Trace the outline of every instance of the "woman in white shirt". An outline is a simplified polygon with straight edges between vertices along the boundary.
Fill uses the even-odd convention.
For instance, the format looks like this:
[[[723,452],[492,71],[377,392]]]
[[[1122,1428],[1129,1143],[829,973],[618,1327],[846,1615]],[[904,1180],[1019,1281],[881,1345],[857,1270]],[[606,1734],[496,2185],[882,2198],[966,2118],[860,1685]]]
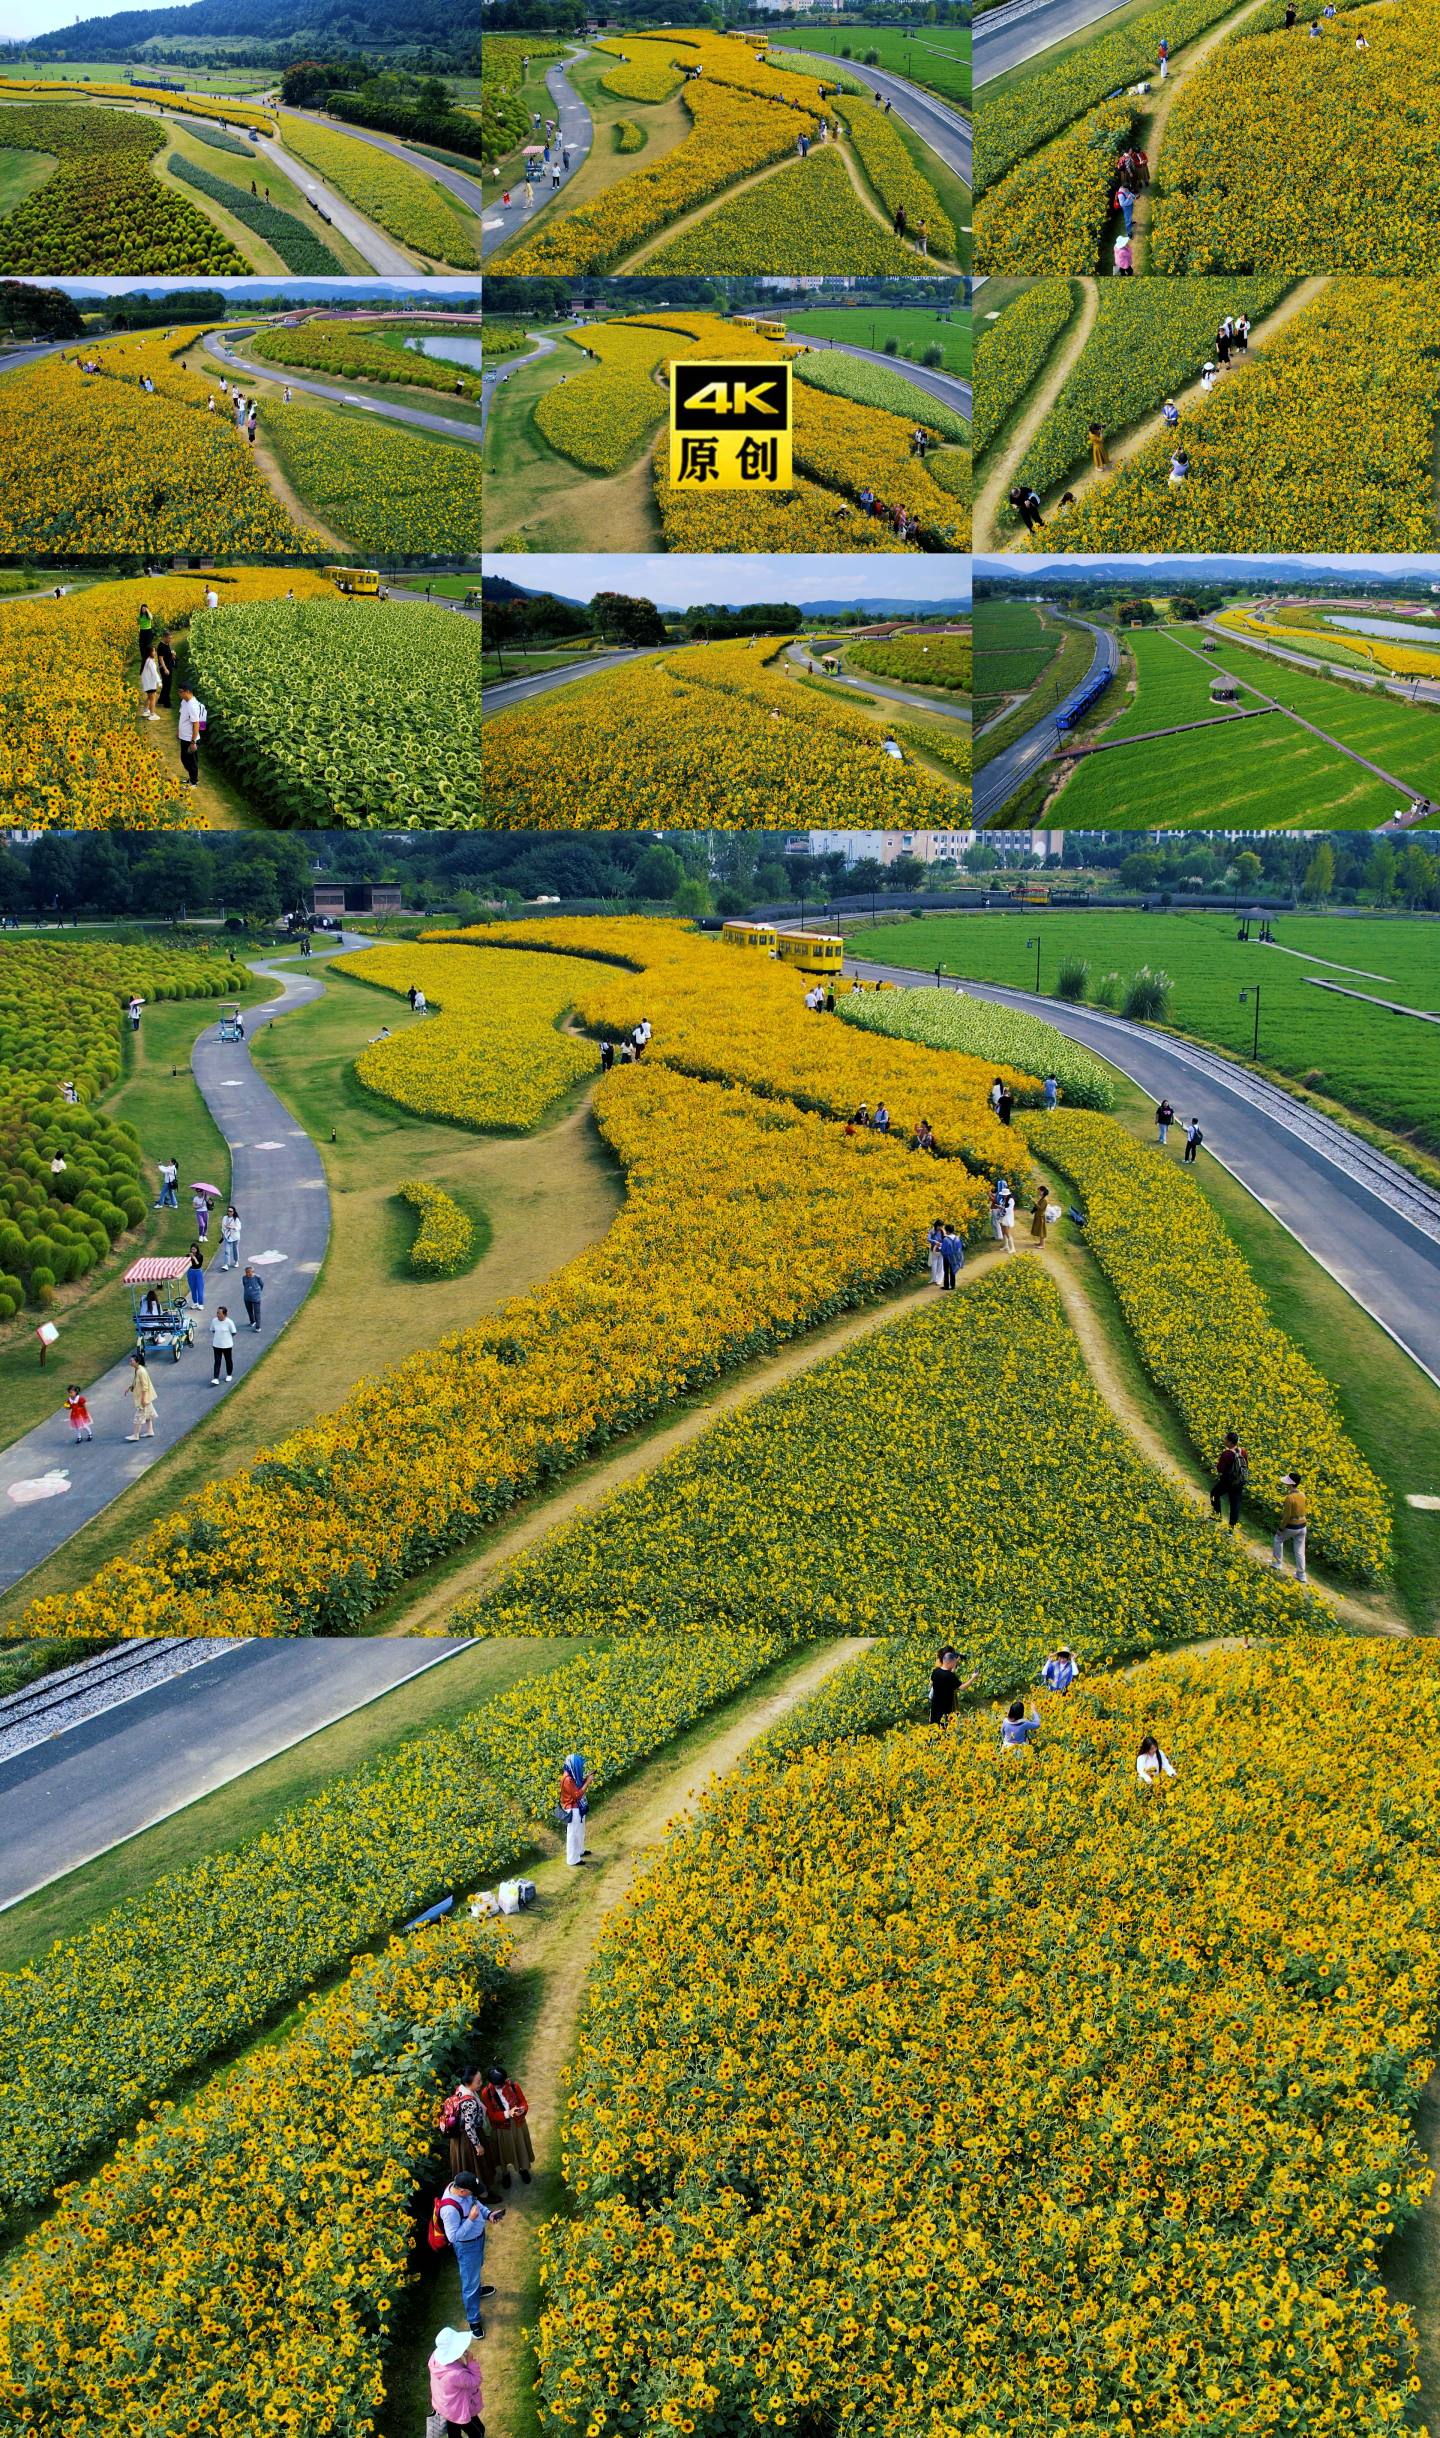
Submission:
[[[1151,1734],[1143,1738],[1137,1759],[1137,1774],[1143,1786],[1150,1790],[1160,1785],[1165,1778],[1174,1779],[1177,1774],[1172,1764],[1159,1745],[1156,1738]]]
[[[162,683],[161,673],[154,652],[147,652],[140,678],[140,689],[142,697],[142,716],[149,721],[157,721],[159,717],[157,705]]]

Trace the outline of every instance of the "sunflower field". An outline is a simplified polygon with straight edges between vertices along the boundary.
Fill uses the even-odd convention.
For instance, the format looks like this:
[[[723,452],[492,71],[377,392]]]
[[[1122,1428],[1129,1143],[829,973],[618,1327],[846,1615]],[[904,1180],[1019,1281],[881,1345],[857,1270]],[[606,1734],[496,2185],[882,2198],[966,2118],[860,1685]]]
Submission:
[[[12,556],[57,553],[65,557],[285,555],[317,546],[313,530],[296,525],[270,489],[218,391],[218,378],[180,370],[178,359],[202,334],[177,329],[144,342],[108,340],[84,349],[84,361],[99,365],[96,375],[81,370],[81,352],[48,355],[7,375],[0,388],[0,553]],[[143,373],[156,381],[155,395],[140,388]]]
[[[844,1022],[888,1038],[908,1040],[934,1050],[955,1050],[981,1062],[1001,1060],[1009,1067],[1040,1076],[1054,1074],[1065,1106],[1109,1112],[1114,1108],[1113,1074],[1104,1061],[1039,1017],[952,989],[917,989],[853,992],[837,998],[837,1009]]]
[[[982,323],[974,338],[973,417],[973,445],[977,456],[984,453],[1033,386],[1074,311],[1075,292],[1069,280],[1036,280],[1010,302],[994,323]]]
[[[1432,1650],[1304,1639],[1256,1652],[1162,1659],[1046,1703],[1038,1746],[1008,1757],[983,1711],[941,1736],[924,1727],[752,1757],[664,1847],[603,1931],[572,2059],[565,2167],[570,2206],[545,2231],[540,2359],[547,2426],[611,2438],[674,2428],[862,2428],[878,2438],[1112,2438],[1113,2433],[1396,2438],[1413,2426],[1415,2325],[1380,2279],[1384,2244],[1413,2218],[1431,2183],[1410,2116],[1433,2065],[1440,1962],[1416,1929],[1440,1903],[1440,1674]],[[878,1724],[862,1662],[785,1723],[790,1743],[834,1732],[849,1692],[862,1728]],[[1153,1731],[1179,1772],[1161,1795],[1137,1783],[1134,1754]]]
[[[214,1635],[351,1631],[409,1575],[470,1540],[518,1500],[707,1383],[917,1272],[931,1213],[933,1173],[891,1139],[846,1131],[791,1105],[645,1065],[619,1068],[595,1087],[594,1108],[602,1134],[627,1175],[627,1200],[604,1240],[542,1284],[471,1327],[359,1384],[340,1407],[259,1454],[247,1468],[178,1501],[154,1529],[74,1592],[31,1604],[21,1631],[152,1635],[159,1600],[171,1630]],[[963,1220],[982,1205],[985,1191],[956,1171],[949,1197]]]
[[[1228,1428],[1237,1427],[1251,1455],[1251,1498],[1272,1519],[1281,1503],[1280,1475],[1292,1468],[1302,1476],[1311,1510],[1311,1546],[1338,1569],[1361,1580],[1377,1579],[1389,1564],[1391,1525],[1387,1494],[1346,1433],[1335,1392],[1275,1324],[1241,1251],[1184,1170],[1104,1116],[1061,1110],[1026,1123],[1033,1157],[1054,1164],[1076,1189],[1086,1212],[1085,1238],[1112,1287],[1144,1367],[1175,1404],[1198,1456],[1211,1463]]]
[[[678,89],[683,80],[682,71],[661,58],[648,58],[620,61],[608,68],[601,79],[602,89],[620,98],[650,103],[664,101]],[[614,48],[613,44],[602,43],[597,47],[603,50]]]
[[[61,92],[161,110],[181,108],[192,116],[214,120],[221,124],[253,128],[266,135],[276,131],[273,113],[227,95],[209,95],[187,91],[179,97],[164,88],[78,77],[70,80],[18,78],[0,75],[0,97],[13,92],[38,101]]]
[[[286,150],[308,165],[389,236],[418,255],[460,271],[478,268],[479,257],[475,240],[441,186],[371,142],[315,125],[311,120],[284,111],[280,115],[280,138]]]
[[[479,748],[481,637],[478,625],[437,605],[328,599],[244,603],[214,611],[191,624],[188,668],[209,713],[206,751],[242,785],[248,800],[275,825],[318,828],[476,826],[482,818]]]
[[[250,268],[243,256],[213,223],[152,173],[151,160],[164,147],[164,128],[131,113],[57,103],[0,108],[0,139],[9,146],[55,155],[58,167],[48,181],[0,219],[0,275],[189,273],[244,273]]]
[[[1386,280],[1347,277],[1331,281],[1239,372],[1228,373],[1186,412],[1183,429],[1192,474],[1177,490],[1168,481],[1172,439],[1164,430],[1076,499],[1060,529],[1066,550],[1241,549],[1426,551],[1435,545],[1437,521],[1431,466],[1434,438],[1434,336],[1440,304],[1440,279]],[[1091,387],[1045,429],[1025,460],[1031,480],[1057,479],[1062,457],[1075,454],[1077,426]],[[1141,292],[1194,290],[1200,282],[1148,280],[1114,284],[1143,299],[1137,310],[1147,329],[1155,318]],[[1266,284],[1215,280],[1202,284],[1228,301],[1233,290]],[[1190,307],[1161,301],[1160,318],[1195,319]],[[1054,527],[1018,543],[1057,545]],[[1125,327],[1125,306],[1117,300],[1110,327]]]
[[[662,1634],[698,1640],[736,1615],[770,1632],[957,1639],[989,1699],[1033,1682],[1060,1629],[1086,1671],[1193,1638],[1200,1618],[1208,1631],[1276,1634],[1325,1623],[1322,1604],[1256,1562],[1143,1458],[1094,1385],[1055,1288],[1038,1262],[1019,1257],[972,1287],[874,1332],[782,1389],[718,1418],[695,1443],[532,1545],[487,1592],[453,1612],[450,1630],[487,1634]],[[945,1206],[944,1178],[933,1189],[937,1213]]]
[[[452,1278],[464,1270],[471,1261],[475,1243],[475,1227],[451,1195],[423,1179],[407,1179],[397,1187],[397,1197],[416,1213],[419,1222],[407,1255],[409,1273],[423,1279]]]
[[[1136,105],[1122,93],[1112,96],[1065,132],[1019,163],[982,194],[977,191],[973,223],[974,261],[981,274],[1087,274],[1095,272],[1112,209],[1115,163],[1132,139],[1138,116]]]
[[[225,601],[275,600],[288,589],[301,599],[334,598],[331,585],[309,571],[282,568],[225,568],[210,576],[175,576],[102,583],[63,598],[0,603],[0,829],[148,829],[175,825],[190,818],[186,795],[151,746],[148,729],[139,722],[137,623],[141,602],[176,633],[188,626],[193,646],[207,618],[202,606],[208,581]],[[0,384],[0,413],[12,383]]]
[[[487,819],[497,828],[526,827],[538,800],[554,806],[566,828],[755,827],[782,810],[786,821],[804,826],[807,816],[857,827],[948,826],[955,798],[944,782],[895,762],[882,752],[880,730],[861,712],[786,679],[778,639],[687,646],[572,684],[494,715],[483,726]]]
[[[473,445],[385,424],[370,415],[333,411],[325,406],[271,401],[263,409],[263,433],[274,445],[290,481],[314,513],[355,548],[385,554],[463,556],[478,553],[481,543],[480,484]]]
[[[599,1056],[593,1043],[559,1028],[576,992],[575,970],[554,957],[521,953],[484,956],[467,947],[425,944],[383,945],[334,958],[330,968],[402,997],[413,985],[422,989],[436,1013],[361,1051],[355,1069],[367,1089],[425,1119],[441,1118],[485,1131],[529,1132],[580,1078],[595,1071]]]
[[[891,220],[902,207],[916,239],[924,229],[930,254],[953,260],[957,252],[957,233],[932,186],[919,171],[895,126],[892,115],[866,95],[837,100],[835,108],[850,138],[867,179]]]
[[[944,441],[968,445],[971,427],[957,410],[917,386],[903,371],[849,355],[838,348],[820,350],[808,349],[797,359],[797,377],[805,386],[909,418],[911,426],[920,423]]]
[[[917,632],[881,639],[847,641],[844,648],[846,663],[901,684],[921,685],[969,695],[972,673],[972,648],[970,635]]]
[[[550,1821],[557,1764],[579,1735],[601,1781],[611,1783],[783,1655],[786,1637],[757,1630],[649,1644],[636,1637],[521,1680],[442,1729],[431,1729],[339,1775],[239,1844],[172,1870],[43,1953],[43,1969],[0,1974],[0,2024],[17,2069],[0,2096],[0,2224],[8,2229],[135,2123],[136,2111],[255,2034],[353,1954],[455,1887],[473,1886],[516,1865]],[[451,1790],[440,1814],[427,1792],[440,1780]],[[192,1936],[197,1917],[212,1926],[208,1942]]]
[[[312,319],[293,330],[279,324],[263,329],[248,345],[248,352],[265,362],[306,369],[347,380],[366,380],[431,389],[477,402],[481,393],[480,378],[459,362],[430,356],[399,343],[404,338],[443,332],[450,324],[354,322],[333,323]],[[487,354],[506,353],[505,334],[487,329],[483,343]],[[470,335],[467,325],[457,322],[452,326],[462,335]],[[528,347],[529,342],[521,336],[518,345]]]
[[[821,276],[842,261],[848,273],[914,276],[919,256],[915,247],[902,241],[867,209],[855,190],[837,145],[826,144],[727,202],[683,232],[668,239],[645,259],[644,270],[655,273],[719,273],[742,269],[760,273]],[[795,150],[794,124],[779,129],[780,141],[767,160]],[[507,258],[506,269],[521,267]]]

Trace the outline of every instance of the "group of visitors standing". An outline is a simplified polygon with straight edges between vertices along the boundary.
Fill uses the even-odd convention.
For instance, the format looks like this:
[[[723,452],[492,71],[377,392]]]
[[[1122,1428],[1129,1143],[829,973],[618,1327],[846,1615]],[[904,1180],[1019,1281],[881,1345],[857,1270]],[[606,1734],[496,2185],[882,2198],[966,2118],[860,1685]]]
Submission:
[[[138,639],[140,662],[141,719],[158,723],[162,711],[175,709],[177,742],[187,781],[192,787],[199,784],[198,753],[209,715],[204,704],[186,679],[178,683],[178,704],[171,699],[176,680],[176,651],[167,629],[158,624],[148,604],[142,602],[138,615]],[[218,597],[211,586],[205,594],[206,607],[218,607]]]
[[[458,2273],[466,2325],[439,2329],[428,2365],[434,2438],[484,2438],[482,2377],[475,2347],[485,2334],[482,2305],[497,2289],[484,2273],[488,2231],[507,2214],[499,2194],[510,2189],[517,2174],[525,2186],[532,2182],[534,2151],[528,2124],[529,2104],[524,2090],[502,2063],[464,2071],[440,2110],[439,2133],[449,2151],[451,2174],[432,2207],[429,2236],[431,2249],[452,2252]]]
[[[959,1696],[978,1682],[981,1671],[978,1666],[963,1680],[959,1677],[960,1656],[953,1645],[941,1646],[930,1678],[929,1719],[932,1726],[946,1732],[957,1715]],[[999,1723],[1000,1751],[1005,1755],[1036,1751],[1043,1721],[1033,1696],[1005,1704]],[[1039,1672],[1040,1682],[1049,1693],[1062,1700],[1067,1697],[1080,1671],[1074,1652],[1062,1644],[1048,1654]],[[1140,1742],[1136,1762],[1137,1776],[1143,1788],[1152,1790],[1178,1773],[1152,1733]]]

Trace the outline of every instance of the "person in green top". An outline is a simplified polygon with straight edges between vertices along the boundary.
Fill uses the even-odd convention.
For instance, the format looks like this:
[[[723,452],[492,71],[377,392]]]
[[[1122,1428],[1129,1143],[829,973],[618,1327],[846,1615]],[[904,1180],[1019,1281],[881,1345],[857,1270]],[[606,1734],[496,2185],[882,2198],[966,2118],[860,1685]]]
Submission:
[[[150,652],[155,628],[153,615],[147,604],[142,603],[139,610],[138,621],[138,639],[142,667]]]

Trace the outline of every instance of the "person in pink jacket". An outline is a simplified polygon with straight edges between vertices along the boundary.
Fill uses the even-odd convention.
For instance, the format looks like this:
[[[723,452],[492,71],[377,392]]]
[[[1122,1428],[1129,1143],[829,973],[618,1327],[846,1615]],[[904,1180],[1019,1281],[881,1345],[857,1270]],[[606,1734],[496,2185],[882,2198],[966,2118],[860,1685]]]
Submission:
[[[448,2327],[439,2330],[429,2365],[432,2412],[443,2421],[447,2438],[485,2438],[481,2409],[483,2399],[480,2368],[473,2349],[475,2341],[470,2331]]]

